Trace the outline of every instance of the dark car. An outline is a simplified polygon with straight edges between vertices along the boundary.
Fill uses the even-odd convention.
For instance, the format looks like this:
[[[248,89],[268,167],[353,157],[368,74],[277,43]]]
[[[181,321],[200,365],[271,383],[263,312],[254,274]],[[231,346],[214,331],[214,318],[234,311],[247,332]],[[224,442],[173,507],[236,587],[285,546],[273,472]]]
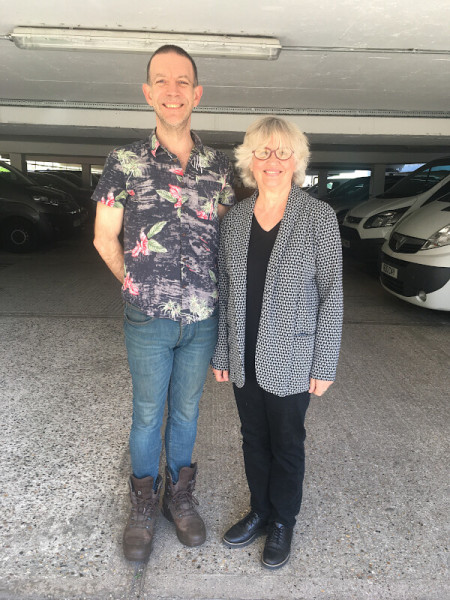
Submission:
[[[6,250],[14,252],[25,252],[34,248],[41,242],[68,236],[80,230],[82,224],[86,219],[86,214],[69,194],[47,187],[37,185],[30,179],[13,167],[0,161],[0,243]]]
[[[335,179],[331,178],[328,178],[326,186],[327,190],[327,195],[334,191],[349,179],[340,177]],[[317,183],[312,186],[303,188],[307,193],[315,197],[319,198],[319,184]]]
[[[90,219],[93,220],[95,216],[95,205],[91,198],[92,194],[92,191],[81,187],[81,179],[79,184],[75,184],[71,179],[60,176],[58,171],[53,172],[43,171],[35,171],[31,173],[28,173],[28,177],[34,181],[37,184],[54,188],[70,194],[79,205],[82,208],[86,210]]]
[[[99,176],[91,172],[90,179],[90,186],[86,187],[83,182],[82,176],[82,172],[78,170],[56,169],[45,169],[38,172],[45,173],[54,175],[59,177],[70,182],[74,185],[86,191],[89,190],[92,192],[95,188],[99,180]]]

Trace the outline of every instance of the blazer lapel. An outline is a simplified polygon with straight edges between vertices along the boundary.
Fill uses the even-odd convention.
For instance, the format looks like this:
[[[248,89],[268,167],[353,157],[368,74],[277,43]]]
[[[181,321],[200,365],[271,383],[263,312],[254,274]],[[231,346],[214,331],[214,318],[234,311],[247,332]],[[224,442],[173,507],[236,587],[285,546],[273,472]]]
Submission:
[[[267,269],[265,286],[265,290],[269,290],[274,283],[276,274],[278,270],[278,266],[283,257],[284,250],[289,239],[292,230],[296,222],[297,216],[301,209],[301,201],[299,197],[295,186],[292,186],[286,207],[280,227],[270,258]]]
[[[233,233],[235,256],[242,256],[246,258],[241,261],[236,261],[234,266],[235,270],[235,275],[239,273],[239,281],[244,287],[244,292],[245,294],[247,267],[247,259],[249,243],[250,239],[252,222],[254,207],[257,196],[257,192],[255,192],[245,207],[245,212],[242,220],[238,223],[239,225]]]
[[[241,260],[237,260],[233,262],[233,266],[236,295],[240,298],[245,298],[247,291],[247,260],[254,206],[257,198],[257,192],[255,192],[246,205],[244,214],[242,219],[237,223],[238,225],[233,232],[233,245],[235,257],[241,257]],[[239,348],[243,361],[245,334],[245,308],[244,312],[236,314],[236,324]],[[236,306],[240,305],[237,298]]]

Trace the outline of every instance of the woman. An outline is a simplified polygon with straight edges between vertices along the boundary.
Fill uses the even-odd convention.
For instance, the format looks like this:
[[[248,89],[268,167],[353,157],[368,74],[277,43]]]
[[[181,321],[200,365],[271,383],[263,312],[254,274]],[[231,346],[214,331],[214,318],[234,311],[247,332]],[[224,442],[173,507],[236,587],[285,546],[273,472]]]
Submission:
[[[249,513],[225,533],[223,540],[228,547],[244,547],[267,530],[262,562],[269,569],[279,568],[289,560],[292,533],[301,503],[304,472],[305,415],[312,393],[320,397],[334,381],[339,351],[343,308],[340,241],[336,218],[329,205],[306,194],[299,186],[303,183],[309,154],[306,137],[292,124],[274,117],[265,117],[252,124],[246,133],[243,145],[236,150],[237,165],[245,185],[256,187],[255,193],[232,208],[222,222],[219,261],[219,338],[212,361],[213,371],[217,381],[232,381],[242,427],[244,462],[251,497]]]

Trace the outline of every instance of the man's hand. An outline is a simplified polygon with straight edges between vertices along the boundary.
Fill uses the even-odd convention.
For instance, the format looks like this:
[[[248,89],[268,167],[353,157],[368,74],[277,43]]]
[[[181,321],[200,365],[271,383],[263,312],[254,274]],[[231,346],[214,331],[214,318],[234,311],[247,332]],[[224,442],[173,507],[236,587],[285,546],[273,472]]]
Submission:
[[[322,396],[332,384],[334,382],[332,381],[327,381],[315,379],[311,378],[310,381],[309,393],[311,393],[317,396]]]
[[[214,375],[217,382],[222,382],[229,381],[229,371],[227,370],[218,370],[213,368],[212,370]]]

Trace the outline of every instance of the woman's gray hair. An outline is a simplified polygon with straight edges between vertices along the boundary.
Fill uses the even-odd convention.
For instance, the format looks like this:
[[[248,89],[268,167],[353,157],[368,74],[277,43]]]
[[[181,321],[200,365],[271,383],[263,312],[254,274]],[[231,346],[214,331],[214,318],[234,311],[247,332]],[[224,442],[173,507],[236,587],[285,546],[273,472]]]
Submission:
[[[259,119],[252,124],[247,130],[244,139],[243,144],[237,147],[234,152],[237,160],[236,165],[245,186],[256,188],[257,186],[256,181],[250,168],[252,162],[254,150],[261,147],[266,147],[269,142],[273,139],[277,145],[291,148],[293,150],[296,166],[293,176],[293,182],[301,186],[304,182],[308,161],[310,155],[308,141],[305,135],[292,123],[280,118],[268,116]]]

